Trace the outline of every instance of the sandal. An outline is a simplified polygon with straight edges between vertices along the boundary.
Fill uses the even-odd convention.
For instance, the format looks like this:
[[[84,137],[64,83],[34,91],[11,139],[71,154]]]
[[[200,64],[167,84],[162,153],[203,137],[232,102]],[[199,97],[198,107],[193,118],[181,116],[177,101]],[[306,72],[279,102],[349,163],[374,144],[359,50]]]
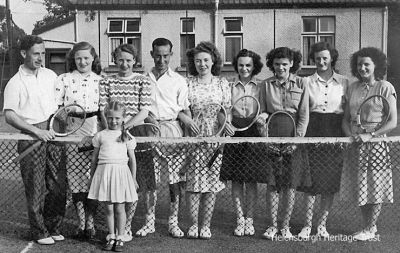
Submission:
[[[203,226],[205,227],[202,227],[200,231],[200,236],[198,236],[202,239],[210,239],[212,235],[209,227]]]
[[[175,238],[180,238],[184,237],[184,232],[180,229],[178,225],[178,221],[173,219],[172,218],[169,222],[169,226],[168,231],[171,236]]]
[[[198,233],[198,226],[196,225],[192,225],[189,229],[187,233],[187,237],[193,239],[198,238],[199,234]]]
[[[245,234],[245,218],[243,217],[241,217],[237,219],[237,226],[234,231],[234,235],[237,236],[241,237],[242,236]]]
[[[121,239],[117,239],[119,240],[116,240],[114,250],[116,252],[122,252],[124,248],[124,244],[122,240]]]
[[[105,245],[103,246],[102,250],[105,251],[112,251],[116,242],[116,240],[114,239],[109,239]]]

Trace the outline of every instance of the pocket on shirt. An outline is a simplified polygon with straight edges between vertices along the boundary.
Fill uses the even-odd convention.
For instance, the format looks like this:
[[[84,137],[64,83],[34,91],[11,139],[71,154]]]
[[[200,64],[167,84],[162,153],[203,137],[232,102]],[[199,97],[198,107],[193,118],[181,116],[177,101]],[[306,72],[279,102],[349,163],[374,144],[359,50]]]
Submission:
[[[299,89],[292,89],[290,90],[291,98],[292,100],[299,101],[301,100],[301,95],[302,97],[303,90]]]

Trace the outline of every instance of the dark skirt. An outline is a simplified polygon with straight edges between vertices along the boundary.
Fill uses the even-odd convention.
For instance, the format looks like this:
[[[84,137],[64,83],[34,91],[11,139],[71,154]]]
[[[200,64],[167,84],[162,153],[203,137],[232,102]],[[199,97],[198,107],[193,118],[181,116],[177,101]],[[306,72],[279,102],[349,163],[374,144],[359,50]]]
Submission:
[[[308,144],[307,149],[310,170],[306,180],[312,183],[310,186],[303,185],[298,188],[299,191],[306,192],[315,195],[325,193],[335,193],[339,191],[343,162],[343,150],[339,144]],[[311,113],[306,136],[309,137],[344,137],[341,126],[343,114],[325,113],[327,114],[319,113]]]
[[[223,181],[231,180],[237,182],[253,182],[266,183],[268,171],[265,156],[267,149],[266,145],[262,143],[236,143],[232,144],[225,144],[223,153],[222,164],[220,174],[220,180]],[[255,124],[252,127],[245,131],[235,133],[234,137],[255,137],[260,136]]]
[[[155,190],[157,185],[156,184],[155,167],[153,158],[154,156],[153,151],[154,150],[151,149],[144,151],[135,151],[135,155],[136,159],[137,167],[136,177],[139,187],[138,191],[140,192],[151,191]]]

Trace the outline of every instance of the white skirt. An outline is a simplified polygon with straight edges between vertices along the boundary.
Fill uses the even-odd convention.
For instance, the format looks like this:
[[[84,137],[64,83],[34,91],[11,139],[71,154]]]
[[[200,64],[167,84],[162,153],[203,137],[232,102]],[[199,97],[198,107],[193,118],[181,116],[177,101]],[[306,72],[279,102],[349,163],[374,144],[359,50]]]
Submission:
[[[136,202],[138,198],[133,179],[131,172],[127,164],[102,164],[98,165],[93,177],[90,187],[88,198],[93,199],[100,201],[115,203]]]

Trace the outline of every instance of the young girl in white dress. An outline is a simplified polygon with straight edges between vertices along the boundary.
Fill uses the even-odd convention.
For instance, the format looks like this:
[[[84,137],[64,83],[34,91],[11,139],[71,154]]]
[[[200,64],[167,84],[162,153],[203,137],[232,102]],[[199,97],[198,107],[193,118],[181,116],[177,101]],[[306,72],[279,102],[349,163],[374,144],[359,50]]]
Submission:
[[[104,111],[109,128],[99,132],[94,136],[93,141],[94,151],[92,160],[91,175],[92,180],[88,198],[97,200],[106,204],[106,218],[109,234],[107,242],[103,249],[107,251],[123,251],[123,239],[126,220],[125,203],[135,203],[138,199],[136,190],[138,187],[136,180],[136,161],[134,153],[136,142],[133,137],[129,138],[125,130],[124,121],[126,110],[125,106],[117,101],[110,101]]]

